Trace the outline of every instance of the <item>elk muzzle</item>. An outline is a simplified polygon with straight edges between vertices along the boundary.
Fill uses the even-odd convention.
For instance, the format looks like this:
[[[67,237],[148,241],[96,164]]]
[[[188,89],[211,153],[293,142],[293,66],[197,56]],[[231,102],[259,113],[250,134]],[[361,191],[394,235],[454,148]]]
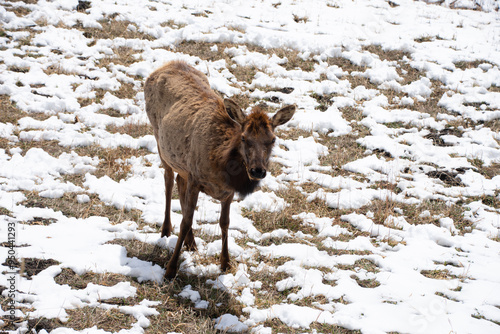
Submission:
[[[259,180],[264,179],[267,173],[265,169],[257,167],[258,168],[251,168],[249,171],[249,176],[253,179]]]

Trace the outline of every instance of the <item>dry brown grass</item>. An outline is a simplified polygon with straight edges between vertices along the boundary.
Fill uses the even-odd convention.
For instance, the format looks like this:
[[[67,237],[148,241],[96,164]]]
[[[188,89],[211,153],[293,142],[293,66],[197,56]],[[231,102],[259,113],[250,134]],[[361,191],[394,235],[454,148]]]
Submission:
[[[132,99],[132,100],[136,97],[137,93],[137,92],[134,87],[134,84],[121,82],[120,88],[116,91],[112,92],[114,93],[112,94],[121,99]]]
[[[113,39],[119,37],[127,39],[131,39],[154,40],[154,39],[151,35],[141,32],[137,29],[134,30],[128,29],[129,25],[135,26],[137,28],[132,22],[124,20],[117,20],[116,16],[112,15],[107,18],[99,21],[102,27],[103,28],[85,28],[82,24],[78,24],[72,28],[78,29],[84,32],[84,36],[95,40],[104,39]]]
[[[214,61],[222,59],[225,59],[226,61],[230,60],[229,55],[224,52],[225,49],[236,46],[236,44],[230,43],[211,43],[196,41],[190,41],[184,40],[179,43],[175,45],[175,51],[187,54],[198,57],[203,60],[210,61]],[[210,49],[215,45],[217,46],[217,50]]]
[[[328,94],[322,95],[315,93],[314,93],[310,96],[316,99],[319,105],[315,108],[321,111],[326,111],[333,103],[332,99],[336,96],[338,96],[338,94]]]
[[[461,137],[463,133],[464,132],[454,127],[446,127],[445,129],[438,131],[434,129],[429,129],[429,134],[425,136],[424,137],[424,138],[431,139],[433,143],[433,145],[438,146],[448,146],[451,145],[447,143],[443,140],[442,136],[447,135],[454,135],[458,137]]]
[[[326,63],[330,66],[337,66],[341,68],[341,69],[350,73],[354,71],[359,72],[363,72],[366,68],[362,66],[357,65],[353,63],[348,59],[343,57],[328,57]]]
[[[452,274],[447,270],[446,269],[442,270],[436,270],[422,270],[420,273],[424,276],[428,278],[443,280],[454,279],[459,277],[457,276]]]
[[[311,229],[307,229],[303,226],[299,220],[292,219],[290,215],[283,212],[254,211],[246,210],[242,210],[243,216],[250,219],[254,222],[254,226],[262,233],[271,232],[277,229],[287,229],[295,232],[300,231],[305,233],[312,232],[314,231]],[[277,241],[270,240],[270,243]]]
[[[96,157],[100,159],[96,172],[93,174],[99,177],[106,175],[117,182],[127,177],[130,171],[131,167],[125,160],[135,156],[138,157],[151,153],[145,149],[133,149],[128,147],[106,148],[102,148],[96,145],[91,146],[77,147],[73,150],[79,155],[84,156]]]
[[[117,110],[112,108],[107,108],[109,109],[101,109],[96,113],[100,114],[104,114],[112,117],[119,118],[123,118],[128,115],[124,114],[121,113],[121,112]]]
[[[33,276],[37,274],[51,266],[59,264],[59,262],[52,259],[25,258],[20,258],[22,259],[17,259],[12,262],[2,264],[8,266],[12,266],[18,269],[20,275],[28,278],[29,280]]]
[[[378,266],[372,261],[368,259],[363,258],[363,259],[356,260],[353,265],[344,265],[340,264],[336,266],[339,268],[337,269],[354,271],[359,270],[365,270],[368,272],[376,273],[379,272]]]
[[[175,46],[175,51],[199,57],[201,59],[207,61],[214,61],[224,59],[226,62],[228,70],[235,76],[238,81],[250,83],[256,73],[256,69],[253,67],[238,66],[234,67],[231,66],[235,64],[228,53],[224,52],[226,48],[237,47],[237,44],[229,43],[210,43],[195,41],[183,41]],[[211,49],[214,45],[218,46],[216,51]]]
[[[484,126],[489,128],[493,131],[498,133],[499,131],[500,133],[500,119],[495,119],[488,121],[484,122]],[[500,90],[499,91],[500,93]],[[498,140],[497,141],[498,143]]]
[[[431,42],[435,40],[435,38],[434,36],[430,36],[426,35],[415,39],[415,42],[420,43],[422,43]]]
[[[9,123],[17,126],[19,120],[25,117],[30,117],[37,120],[42,121],[47,119],[52,116],[42,113],[27,113],[18,108],[10,99],[8,95],[0,95],[0,123]],[[30,148],[41,148],[51,155],[57,157],[64,152],[69,152],[69,149],[63,147],[56,141],[48,141],[44,140],[40,141],[25,141],[11,142],[6,138],[0,138],[0,147],[8,151],[10,148],[21,148],[21,154],[25,154]],[[13,135],[18,135],[20,131],[15,130]]]
[[[106,273],[98,274],[90,271],[82,274],[77,274],[72,270],[68,268],[63,268],[60,274],[55,277],[54,279],[57,284],[64,285],[66,284],[75,289],[85,289],[90,282],[97,285],[112,286],[125,281],[131,281],[128,277],[123,275],[111,273]]]
[[[331,216],[333,210],[328,207],[323,201],[316,201],[308,202],[303,194],[294,187],[291,186],[285,190],[279,190],[275,192],[276,195],[284,199],[289,205],[281,211],[273,212],[265,211],[243,210],[243,216],[249,218],[254,222],[254,226],[261,232],[270,232],[280,228],[289,230],[295,232],[301,231],[304,233],[318,233],[312,227],[304,226],[300,220],[293,219],[292,216],[303,212],[313,212],[319,217]]]
[[[432,92],[429,98],[422,102],[418,101],[415,101],[414,105],[409,107],[409,109],[413,109],[423,113],[426,113],[435,118],[439,114],[451,114],[448,110],[438,105],[439,100],[441,99],[443,95],[447,91],[443,87],[442,83],[431,79],[432,84],[431,88]]]
[[[398,61],[402,60],[406,55],[407,58],[411,58],[411,54],[407,52],[399,50],[383,50],[381,46],[379,45],[370,45],[363,47],[363,51],[364,50],[377,55],[382,60],[394,61]]]
[[[314,243],[318,250],[325,251],[331,256],[351,255],[355,255],[364,256],[372,254],[370,251],[362,250],[364,251],[355,250],[351,250],[341,249],[329,247],[325,247],[322,242],[323,241],[317,238],[313,238],[309,240]],[[333,240],[345,242],[356,238],[351,235],[345,234],[341,234],[337,237],[332,237]],[[362,235],[369,236],[369,234],[361,233],[355,233],[356,236]],[[329,270],[332,268],[328,268]]]
[[[25,73],[29,72],[29,67],[21,67],[16,65],[12,65],[7,68],[8,71],[19,73]]]
[[[136,296],[125,298],[114,298],[102,301],[107,304],[118,305],[137,305],[144,299],[161,301],[161,304],[155,307],[159,315],[148,317],[152,324],[145,329],[146,333],[180,332],[185,333],[216,333],[213,327],[212,319],[218,317],[223,314],[236,311],[241,314],[241,308],[231,296],[221,291],[213,289],[205,283],[206,279],[191,277],[185,277],[161,285],[151,282],[145,282],[139,283],[127,276],[110,273],[99,274],[88,272],[82,275],[78,275],[70,269],[64,269],[55,279],[58,284],[66,284],[76,289],[83,289],[90,283],[109,286],[125,281],[137,288]],[[136,320],[122,313],[115,310],[110,313],[102,308],[91,308],[86,307],[69,311],[70,319],[64,326],[77,329],[89,328],[96,325],[100,328],[115,332],[121,329],[130,327]],[[196,309],[190,301],[177,296],[187,284],[191,284],[193,290],[199,291],[203,300],[209,301],[209,309]],[[127,248],[128,257],[139,255],[144,257],[143,253],[156,248],[147,244],[141,245],[136,241],[127,241],[123,240],[119,243]]]
[[[262,107],[262,104],[259,104],[260,100],[254,98],[250,98],[248,94],[244,93],[235,95],[229,97],[233,100],[239,105],[241,109],[245,110],[251,106],[256,105],[258,105]],[[224,94],[220,93],[221,97]],[[266,110],[265,108],[262,109]]]
[[[320,157],[320,163],[324,166],[331,166],[333,169],[334,176],[343,175],[341,176],[352,175],[341,167],[348,163],[364,157],[366,149],[357,143],[357,139],[363,137],[368,134],[368,129],[362,126],[357,126],[359,132],[355,133],[351,132],[349,134],[337,137],[328,137],[323,135],[319,136],[324,140],[320,142],[328,147],[328,155]],[[355,125],[352,122],[351,125]]]
[[[54,157],[59,157],[63,153],[70,153],[72,149],[59,145],[59,142],[55,140],[28,141],[27,141],[22,140],[10,146],[17,147],[22,149],[21,154],[25,154],[28,151],[33,148],[38,148],[43,149],[47,153]]]
[[[151,326],[147,329],[146,333],[162,333],[172,331],[184,333],[221,333],[214,329],[214,323],[212,319],[217,318],[226,313],[230,313],[238,316],[242,314],[241,306],[232,296],[225,292],[214,289],[201,282],[200,278],[196,279],[187,279],[182,276],[183,283],[171,282],[165,284],[159,290],[160,294],[156,296],[156,300],[161,300],[164,302],[156,309],[160,311],[160,315],[151,317]],[[202,299],[208,301],[209,305],[207,309],[196,309],[190,301],[174,296],[182,291],[185,284],[190,284],[192,288],[200,293]]]
[[[300,69],[300,70],[308,72],[314,70],[314,65],[318,63],[312,59],[312,55],[307,58],[303,58],[298,51],[292,49],[286,48],[279,48],[265,49],[261,47],[249,47],[250,51],[258,52],[271,55],[275,54],[277,56],[281,58],[286,58],[287,62],[284,64],[285,69],[290,70]]]
[[[262,282],[261,289],[256,293],[255,306],[261,309],[269,308],[274,305],[284,303],[287,299],[287,295],[291,292],[290,290],[278,291],[276,287],[276,283],[289,277],[286,273],[275,271],[275,268],[279,265],[291,259],[288,258],[271,259],[262,257],[258,259],[259,263],[265,263],[270,267],[264,267],[264,269],[256,272],[252,272],[251,277],[252,280],[256,280]]]
[[[121,46],[113,49],[114,55],[110,57],[106,57],[100,60],[99,65],[102,66],[106,66],[112,63],[119,65],[129,66],[134,63],[142,59],[139,57],[135,57],[137,51],[129,47]]]
[[[362,332],[355,330],[350,330],[337,325],[332,325],[318,322],[314,322],[310,325],[309,330],[315,330],[319,333],[345,334],[358,334]],[[273,318],[272,320],[266,320],[263,324],[264,326],[272,328],[272,333],[289,333],[293,334],[304,333],[304,329],[295,329],[290,327],[285,324],[278,318]],[[309,302],[307,306],[310,307],[312,302],[318,302],[321,304],[322,299],[321,296],[318,298],[309,298]]]
[[[0,215],[2,215],[11,216],[12,212],[9,210],[5,208],[1,207],[0,208]],[[6,247],[5,245],[4,247]]]
[[[361,279],[357,276],[356,275],[352,275],[351,278],[354,279],[359,286],[365,288],[375,288],[381,285],[380,284],[376,279]]]
[[[350,75],[346,77],[349,82],[350,82],[353,89],[359,86],[363,86],[367,88],[368,89],[378,89],[378,85],[374,83],[368,78],[363,76],[359,73],[355,73],[352,75]]]
[[[107,217],[113,224],[125,221],[133,221],[137,223],[141,223],[141,218],[142,212],[135,209],[130,210],[118,209],[112,206],[106,205],[94,194],[89,194],[90,202],[86,203],[79,203],[76,199],[77,194],[73,193],[65,193],[62,198],[55,199],[42,197],[36,192],[24,192],[26,199],[19,204],[29,207],[50,208],[56,211],[61,211],[65,216],[85,219],[92,216],[100,216]]]
[[[432,224],[440,227],[439,219],[447,217],[453,219],[455,227],[462,235],[470,232],[473,225],[471,221],[465,219],[464,214],[465,208],[462,207],[463,201],[456,204],[448,204],[440,200],[427,200],[418,205],[400,203],[389,200],[373,200],[370,204],[360,209],[360,212],[365,214],[371,211],[374,216],[372,219],[375,223],[383,225],[386,220],[389,216],[399,216],[395,209],[402,209],[404,218],[409,224],[419,225]],[[492,196],[482,198],[488,203],[492,203]],[[427,212],[428,210],[428,214],[423,214]]]
[[[337,325],[319,324],[321,323],[314,322],[316,323],[311,324],[310,328],[318,331],[318,333],[322,333],[343,334],[359,334],[362,332],[358,330],[350,330]]]
[[[473,68],[477,68],[479,65],[487,63],[490,64],[492,64],[487,61],[481,60],[476,60],[472,61],[458,61],[454,63],[455,67],[459,69],[464,70]]]
[[[475,201],[480,201],[485,205],[489,206],[495,209],[500,209],[500,197],[497,196],[500,195],[500,190],[496,190],[495,195],[484,195],[466,198],[465,203],[469,203]],[[467,228],[469,229],[473,226],[471,222],[467,221]]]
[[[64,326],[78,330],[82,330],[96,326],[99,329],[110,332],[117,332],[124,328],[130,328],[132,324],[136,322],[135,318],[133,316],[125,314],[114,309],[105,310],[105,309],[97,307],[89,307],[85,307],[72,310],[67,310],[69,317],[68,321],[64,323]]]
[[[96,93],[94,98],[84,98],[78,97],[77,100],[79,104],[83,107],[90,105],[93,103],[101,103],[107,91],[107,90],[102,89],[98,88],[100,89],[96,89],[92,90]],[[122,118],[124,116],[118,113]]]
[[[37,333],[41,331],[41,330],[45,330],[49,332],[54,329],[65,326],[58,319],[36,318],[32,319],[16,318],[13,320],[6,317],[1,319],[5,322],[1,327],[2,333],[8,333],[5,331],[15,331],[18,329],[21,322],[27,321],[27,329],[29,333],[33,331]],[[33,311],[30,309],[28,310],[24,308],[20,308],[24,311]],[[5,298],[0,296],[0,301]]]
[[[239,44],[229,43],[210,43],[195,41],[183,41],[174,47],[176,51],[196,56],[207,61],[214,61],[224,59],[226,62],[228,70],[236,77],[238,81],[250,83],[258,70],[254,67],[238,66],[233,62],[230,55],[224,51],[228,48],[241,46]],[[300,69],[304,71],[312,71],[316,62],[311,58],[307,59],[303,59],[298,51],[285,48],[276,48],[266,49],[258,46],[246,44],[248,51],[253,52],[257,52],[269,55],[275,55],[281,58],[287,58],[287,62],[283,65],[287,70]],[[211,49],[214,45],[218,46],[216,51]]]
[[[41,113],[28,113],[18,108],[15,103],[11,101],[9,95],[0,95],[0,123],[9,123],[17,125],[19,119],[23,118],[28,116],[37,120],[45,120],[51,116]]]
[[[18,5],[14,6],[9,4],[10,5],[5,6],[4,8],[8,11],[12,12],[16,14],[16,16],[21,17],[28,15],[30,12],[31,14],[31,9],[28,8],[21,5],[20,6]],[[22,2],[20,1],[10,1],[13,2]]]
[[[314,65],[318,63],[312,59],[313,54],[304,59],[298,51],[292,49],[286,48],[279,48],[265,49],[261,47],[249,47],[249,50],[262,53],[271,55],[275,54],[277,56],[281,58],[285,58],[288,60],[284,65],[285,69],[290,70],[300,69],[300,70],[308,72],[314,70]]]
[[[340,108],[339,110],[342,114],[343,118],[352,123],[350,125],[355,127],[353,130],[358,132],[361,135],[365,134],[360,130],[364,130],[366,131],[367,129],[358,124],[362,119],[363,118],[362,111],[362,110],[356,107],[343,107],[345,108]],[[354,123],[354,125],[352,121],[356,121]]]
[[[275,133],[280,139],[289,140],[296,140],[302,137],[306,138],[312,135],[312,131],[307,131],[300,129],[295,128],[293,129],[281,130],[278,128]]]
[[[293,20],[297,23],[307,23],[309,20],[310,19],[306,16],[299,16],[295,14],[293,14]]]
[[[127,134],[135,138],[139,138],[148,135],[153,135],[152,127],[148,124],[138,123],[127,123],[127,124],[120,126],[113,125],[109,125],[105,128],[108,132],[113,133]]]
[[[151,325],[146,332],[154,333],[174,331],[179,331],[183,333],[216,333],[211,320],[227,313],[242,315],[242,305],[234,299],[232,295],[226,292],[212,288],[212,286],[206,283],[207,279],[216,279],[217,275],[203,277],[189,276],[179,271],[178,279],[165,282],[161,285],[149,282],[138,283],[130,281],[137,289],[137,296],[122,302],[129,304],[136,304],[143,299],[163,301],[157,308],[161,315],[150,317]],[[161,247],[148,244],[135,240],[121,240],[117,239],[110,243],[121,245],[126,248],[128,257],[136,257],[145,261],[150,261],[163,267],[169,259],[169,252]],[[200,293],[201,299],[209,302],[208,309],[196,309],[191,301],[177,296],[187,284],[192,285],[192,289]],[[213,257],[211,261],[218,261]]]
[[[117,244],[122,246],[126,248],[128,257],[135,257],[141,260],[145,261],[152,262],[164,268],[169,258],[169,252],[165,249],[159,246],[141,242],[137,240],[132,240],[116,239],[108,243],[110,244]]]
[[[427,172],[426,175],[432,178],[441,180],[446,186],[451,186],[449,187],[458,186],[463,186],[463,184],[458,176],[459,174],[455,172],[446,171],[442,170],[432,170],[434,171]]]
[[[54,75],[52,74],[61,75],[78,75],[78,73],[69,71],[62,67],[61,64],[57,63],[55,63],[50,65],[44,69],[44,73],[48,75]]]
[[[38,2],[38,0],[6,0],[7,3],[13,3],[22,2],[26,4],[37,4]]]

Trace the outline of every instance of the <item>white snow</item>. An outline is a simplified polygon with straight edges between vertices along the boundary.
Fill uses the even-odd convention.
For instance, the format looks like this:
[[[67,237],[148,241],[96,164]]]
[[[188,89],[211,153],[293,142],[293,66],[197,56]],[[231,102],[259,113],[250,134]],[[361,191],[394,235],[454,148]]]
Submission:
[[[233,315],[229,314],[225,314],[215,320],[216,325],[215,326],[216,329],[231,333],[232,332],[239,332],[246,331],[248,330],[248,326],[239,321],[237,317]]]

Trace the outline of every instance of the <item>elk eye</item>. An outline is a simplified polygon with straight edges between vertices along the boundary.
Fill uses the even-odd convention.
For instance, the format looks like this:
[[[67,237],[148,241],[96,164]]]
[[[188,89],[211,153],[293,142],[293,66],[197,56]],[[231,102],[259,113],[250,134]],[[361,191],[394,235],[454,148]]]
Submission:
[[[242,134],[241,139],[242,140],[240,141],[245,142],[245,138]]]
[[[271,144],[274,144],[276,140],[275,136],[271,141]]]

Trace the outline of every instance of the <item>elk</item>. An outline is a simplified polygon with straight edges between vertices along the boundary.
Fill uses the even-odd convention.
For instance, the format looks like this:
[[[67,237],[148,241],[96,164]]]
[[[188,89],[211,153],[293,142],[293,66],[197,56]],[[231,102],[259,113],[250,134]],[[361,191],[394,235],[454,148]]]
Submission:
[[[182,219],[177,242],[171,258],[166,266],[165,278],[170,279],[176,277],[178,260],[183,242],[189,250],[197,250],[192,228],[193,217],[200,191],[221,202],[221,213],[219,223],[222,235],[221,268],[224,272],[230,267],[228,249],[228,233],[230,206],[235,193],[243,197],[253,192],[261,180],[266,176],[269,160],[275,139],[274,129],[290,120],[295,112],[295,105],[288,105],[281,109],[271,118],[257,106],[247,116],[232,99],[223,99],[211,89],[207,76],[182,61],[170,61],[155,71],[147,79],[145,85],[146,112],[153,128],[161,161],[164,168],[166,207],[161,236],[170,236],[172,229],[170,216],[171,200],[175,172],[182,213]]]

